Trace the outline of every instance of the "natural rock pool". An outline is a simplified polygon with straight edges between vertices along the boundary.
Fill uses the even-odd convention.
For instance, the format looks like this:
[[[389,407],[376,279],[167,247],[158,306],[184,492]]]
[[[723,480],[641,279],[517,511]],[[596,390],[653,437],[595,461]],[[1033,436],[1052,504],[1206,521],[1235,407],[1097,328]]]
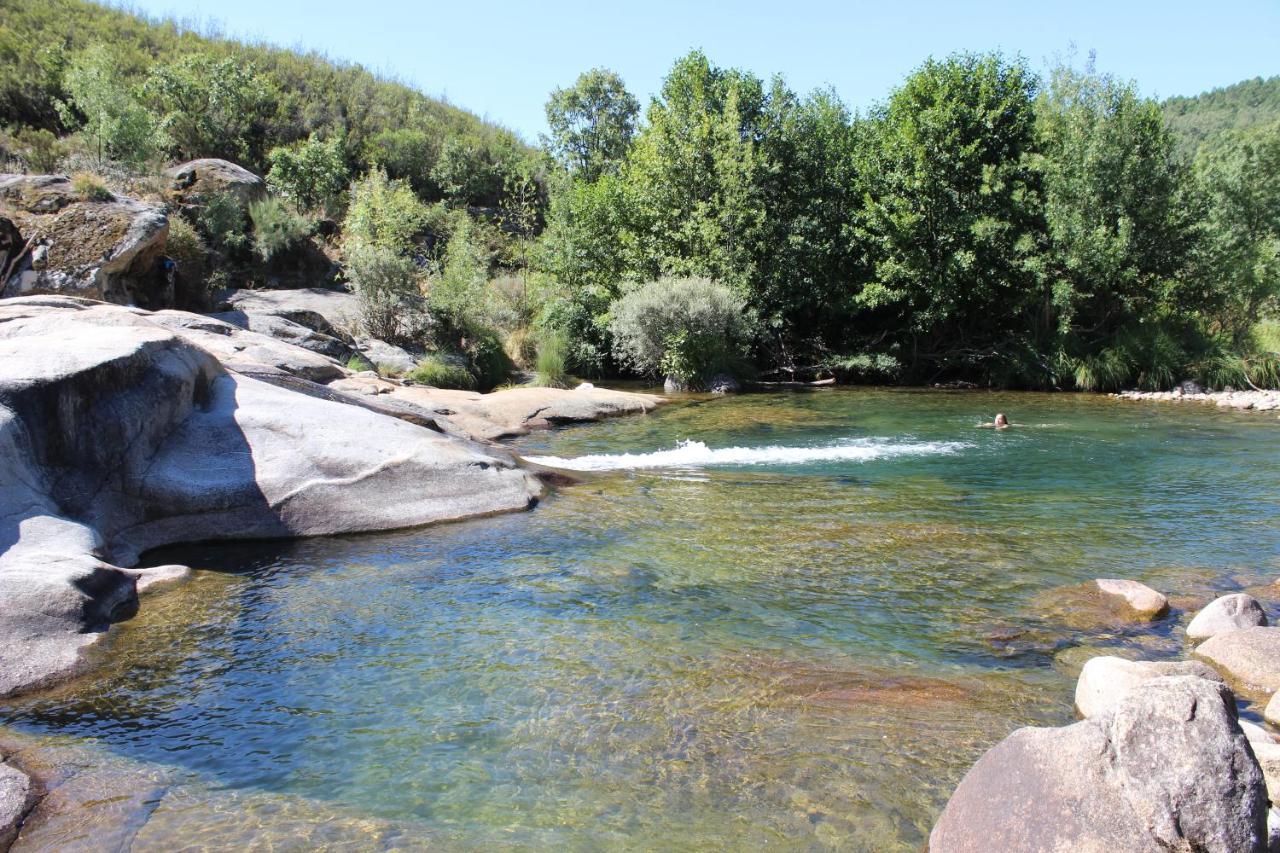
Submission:
[[[209,570],[145,600],[139,617],[114,629],[97,670],[67,686],[0,706],[0,721],[21,733],[94,742],[87,754],[163,779],[137,819],[136,848],[162,848],[195,832],[215,844],[330,843],[358,847],[775,848],[919,849],[954,785],[982,752],[1018,725],[1068,723],[1075,675],[1093,652],[1153,658],[1183,656],[1186,613],[1219,592],[1249,588],[1271,607],[1280,594],[1258,589],[1280,578],[1280,424],[1273,416],[1087,396],[837,389],[676,403],[652,415],[532,435],[514,444],[519,454],[585,471],[533,511],[418,531],[283,543],[186,547],[153,556]],[[1054,589],[1099,577],[1137,578],[1171,596],[1173,615],[1151,625],[1127,625],[1074,610]],[[1002,433],[973,428],[1000,409],[1020,426]],[[56,848],[69,838],[54,826],[29,846]]]

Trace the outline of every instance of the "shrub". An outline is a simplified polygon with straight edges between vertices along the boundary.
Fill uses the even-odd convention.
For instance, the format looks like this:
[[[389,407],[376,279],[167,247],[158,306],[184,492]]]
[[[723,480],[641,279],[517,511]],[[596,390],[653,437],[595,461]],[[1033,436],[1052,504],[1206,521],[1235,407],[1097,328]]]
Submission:
[[[513,366],[503,347],[497,331],[487,328],[473,328],[469,328],[466,338],[466,347],[473,366],[479,389],[487,391],[507,381],[510,377]]]
[[[568,339],[565,333],[557,330],[543,333],[538,340],[536,364],[537,376],[536,383],[541,386],[560,388],[568,387],[569,377],[566,368],[566,362],[568,351]]]
[[[276,197],[269,197],[250,203],[248,210],[253,228],[253,244],[256,252],[265,262],[281,254],[309,236],[313,228],[313,222],[286,202]]]
[[[217,250],[234,254],[245,248],[248,242],[246,231],[245,211],[240,201],[232,193],[213,193],[203,199],[197,215],[196,223],[209,245]]]
[[[340,211],[342,197],[347,189],[348,177],[344,154],[345,145],[342,136],[333,136],[324,141],[313,132],[307,140],[290,145],[273,148],[268,155],[270,166],[267,176],[268,184],[304,210],[322,209],[328,215],[337,215]]]
[[[114,196],[99,176],[89,172],[80,172],[72,177],[73,190],[80,196],[86,200],[104,202],[113,200]]]
[[[345,258],[346,274],[358,297],[359,303],[358,325],[370,336],[389,342],[416,341],[428,325],[425,301],[421,294],[419,271],[413,261],[387,248],[367,246],[350,251]]]
[[[51,173],[56,172],[62,159],[67,153],[67,146],[49,130],[21,127],[14,134],[12,142],[28,171],[35,173]]]
[[[368,247],[386,248],[404,256],[415,252],[415,239],[424,228],[430,216],[430,211],[417,197],[407,183],[389,179],[382,169],[374,169],[352,185],[350,201],[343,225],[344,249],[348,251]]]
[[[420,361],[405,377],[421,384],[442,388],[465,390],[474,390],[478,387],[476,377],[466,366],[453,360],[437,355],[429,355]]]
[[[538,353],[538,342],[526,327],[518,327],[507,333],[504,345],[504,351],[515,366],[522,368],[527,368],[533,365],[536,361]]]
[[[345,365],[347,369],[355,372],[378,371],[374,364],[359,353],[354,353],[348,360]]]
[[[643,374],[667,376],[689,387],[697,387],[720,372],[735,372],[751,338],[753,324],[742,299],[727,287],[703,278],[665,278],[646,284],[615,301],[611,307],[610,330],[613,336],[614,353],[618,360]]]

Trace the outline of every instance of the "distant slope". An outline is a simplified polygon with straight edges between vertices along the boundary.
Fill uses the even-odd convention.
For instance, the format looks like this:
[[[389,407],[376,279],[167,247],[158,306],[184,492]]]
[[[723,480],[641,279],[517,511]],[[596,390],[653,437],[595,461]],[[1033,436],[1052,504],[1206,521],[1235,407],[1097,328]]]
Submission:
[[[1189,97],[1174,97],[1165,101],[1162,106],[1166,120],[1178,139],[1180,150],[1190,157],[1204,142],[1210,142],[1227,132],[1255,128],[1280,121],[1280,75],[1264,79],[1259,77]]]
[[[379,77],[359,65],[337,62],[315,52],[305,54],[265,44],[248,44],[198,32],[175,23],[81,0],[0,0],[0,125],[41,127],[63,134],[55,104],[65,96],[61,85],[63,69],[74,54],[96,43],[108,44],[131,76],[140,82],[153,67],[193,53],[247,57],[281,95],[261,134],[271,145],[288,144],[316,130],[343,130],[357,151],[380,134],[420,133],[435,154],[450,140],[492,161],[530,150],[512,132],[406,85]]]

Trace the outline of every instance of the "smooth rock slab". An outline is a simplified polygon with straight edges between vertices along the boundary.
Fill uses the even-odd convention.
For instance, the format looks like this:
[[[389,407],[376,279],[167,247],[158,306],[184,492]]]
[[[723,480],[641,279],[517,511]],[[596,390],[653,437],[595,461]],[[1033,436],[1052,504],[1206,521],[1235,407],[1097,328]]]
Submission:
[[[1168,612],[1168,600],[1164,595],[1139,582],[1125,579],[1098,579],[1093,581],[1100,593],[1115,600],[1130,609],[1138,618],[1150,620],[1160,617]]]
[[[1266,849],[1268,800],[1263,775],[1237,723],[1234,696],[1225,685],[1190,676],[1156,678],[1131,691],[1113,712],[1061,728],[1021,728],[982,756],[961,782],[931,832],[929,853],[971,853],[1035,851],[1079,851],[1083,853],[1117,853],[1121,851],[1184,850],[1259,853]]]
[[[1221,682],[1221,678],[1210,666],[1197,661],[1169,661],[1165,662],[1133,661],[1111,656],[1091,658],[1082,669],[1075,691],[1075,709],[1084,718],[1092,718],[1115,709],[1130,690],[1153,679],[1165,676],[1189,675]]]
[[[1208,639],[1216,635],[1251,627],[1266,626],[1268,622],[1266,615],[1260,603],[1252,596],[1242,593],[1236,593],[1219,597],[1201,610],[1193,619],[1186,629],[1187,637],[1194,640]]]
[[[31,780],[20,770],[7,764],[0,763],[0,849],[7,849],[17,835],[19,824],[33,803],[35,794]]]
[[[1214,667],[1247,692],[1254,693],[1262,692],[1273,693],[1280,690],[1280,627],[1253,627],[1218,635],[1206,641],[1195,650],[1194,654]]]

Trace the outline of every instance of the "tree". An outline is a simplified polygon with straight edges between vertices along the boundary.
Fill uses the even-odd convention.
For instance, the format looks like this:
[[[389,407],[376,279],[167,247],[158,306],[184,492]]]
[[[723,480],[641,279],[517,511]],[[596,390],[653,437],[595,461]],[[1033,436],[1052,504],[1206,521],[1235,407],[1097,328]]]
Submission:
[[[1202,149],[1195,163],[1195,180],[1206,205],[1201,226],[1205,236],[1204,252],[1199,264],[1201,277],[1216,285],[1219,300],[1215,315],[1219,328],[1239,347],[1256,322],[1265,315],[1275,316],[1280,309],[1280,123],[1261,130],[1227,135],[1219,144]]]
[[[384,171],[375,168],[351,186],[349,204],[343,224],[343,245],[345,250],[369,246],[384,248],[405,257],[413,256],[416,250],[416,239],[428,221],[429,211],[405,182],[389,179]]]
[[[1049,247],[1040,306],[1033,319],[1043,339],[1063,348],[1069,364],[1088,359],[1134,335],[1145,335],[1169,313],[1186,306],[1174,281],[1185,272],[1192,240],[1183,192],[1183,171],[1174,156],[1174,143],[1156,102],[1139,97],[1133,85],[1093,72],[1092,62],[1082,73],[1065,64],[1053,69],[1049,84],[1036,101],[1037,130]]]
[[[344,154],[344,140],[339,134],[322,141],[314,132],[307,140],[292,145],[273,148],[268,155],[270,166],[267,176],[268,183],[273,189],[292,201],[300,210],[322,209],[330,216],[340,210],[342,197],[347,189],[349,177]]]
[[[267,81],[257,73],[254,64],[238,56],[217,57],[204,53],[194,53],[156,68],[146,82],[145,91],[160,115],[159,127],[170,148],[181,158],[214,157],[255,162],[260,159],[264,140],[263,123],[273,96]]]
[[[572,87],[553,90],[545,108],[551,135],[543,141],[557,162],[576,177],[592,183],[605,173],[616,171],[626,154],[636,130],[639,102],[626,88],[621,78],[616,73],[598,67],[580,75]]]
[[[922,380],[941,375],[981,376],[1001,382],[1014,357],[1025,357],[1031,344],[1025,334],[1028,303],[1037,292],[1037,273],[1043,233],[1038,177],[1029,157],[1035,152],[1034,78],[1021,61],[1009,62],[994,54],[964,54],[941,61],[929,60],[899,88],[876,118],[866,151],[869,190],[863,234],[874,262],[873,277],[857,294],[858,304],[878,327],[899,340],[908,367]]]
[[[105,156],[121,161],[137,163],[149,159],[155,151],[155,122],[146,109],[139,103],[125,77],[112,50],[106,45],[98,44],[77,55],[67,69],[63,81],[69,100],[57,104],[62,121],[69,127],[79,126],[95,143],[99,166]]]

